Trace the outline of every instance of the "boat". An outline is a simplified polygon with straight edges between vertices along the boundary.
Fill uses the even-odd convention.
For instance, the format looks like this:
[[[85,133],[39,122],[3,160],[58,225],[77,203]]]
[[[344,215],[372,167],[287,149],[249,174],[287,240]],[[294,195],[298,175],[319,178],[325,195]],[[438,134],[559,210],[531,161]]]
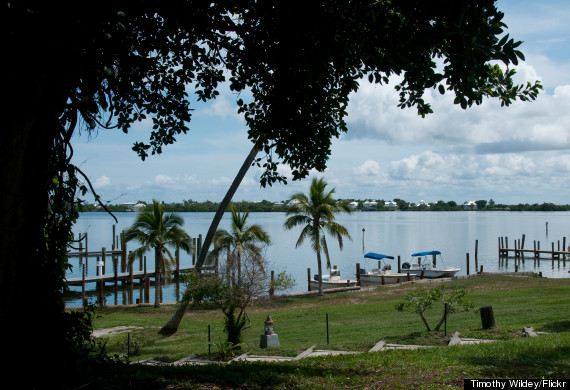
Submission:
[[[333,266],[329,275],[322,275],[322,288],[327,289],[343,287],[354,287],[358,285],[356,280],[341,279],[340,271],[337,266]],[[318,274],[315,274],[313,279],[310,281],[311,289],[318,289]]]
[[[411,255],[412,259],[418,257],[417,265],[414,265],[414,259],[411,263],[405,262],[400,266],[404,272],[409,272],[421,277],[428,278],[453,277],[461,269],[454,267],[437,266],[437,261],[442,262],[440,251],[429,251],[425,252],[419,252]],[[440,257],[438,261],[437,259],[438,254]]]
[[[360,275],[359,275],[361,286],[372,286],[397,283],[415,279],[416,275],[412,273],[404,273],[392,272],[390,264],[385,264],[387,259],[394,259],[394,257],[392,256],[370,252],[363,255],[367,259],[373,259],[378,260],[378,268],[367,271],[363,268],[360,269]],[[382,261],[384,265],[382,266]]]

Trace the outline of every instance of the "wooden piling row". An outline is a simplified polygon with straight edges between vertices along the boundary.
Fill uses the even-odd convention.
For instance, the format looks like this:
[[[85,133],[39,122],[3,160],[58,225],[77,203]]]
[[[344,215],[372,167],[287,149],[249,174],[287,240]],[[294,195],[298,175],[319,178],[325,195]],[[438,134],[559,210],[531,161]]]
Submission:
[[[67,279],[68,285],[81,285],[82,302],[85,306],[87,304],[86,293],[86,283],[95,283],[97,296],[103,303],[104,299],[104,290],[106,282],[112,282],[115,290],[115,303],[117,304],[119,282],[130,285],[127,292],[132,297],[135,278],[143,285],[144,301],[148,302],[150,294],[150,277],[156,278],[156,270],[150,274],[147,270],[146,256],[141,255],[139,259],[139,271],[134,271],[132,263],[128,264],[127,246],[122,233],[116,236],[115,225],[112,226],[112,245],[110,251],[103,247],[100,252],[94,251],[88,251],[87,240],[87,233],[80,238],[79,246],[79,250],[75,252],[68,252],[68,258],[78,257],[81,270],[81,277]],[[177,249],[175,253],[176,264],[176,268],[174,272],[175,277],[179,277],[181,272],[192,269],[195,264],[195,252],[192,258],[192,266],[180,267],[180,253]],[[96,257],[96,276],[87,276],[88,264],[89,257]],[[106,273],[106,267],[110,257],[113,271],[111,275]],[[200,248],[202,244],[202,236],[199,235],[197,246]],[[204,267],[201,269],[208,270],[213,269],[213,267]],[[197,239],[193,239],[195,246]],[[85,247],[82,245],[85,240]]]
[[[515,272],[517,272],[520,264],[526,262],[525,253],[531,254],[535,266],[540,266],[540,261],[549,259],[551,259],[553,267],[556,260],[558,261],[559,266],[561,260],[565,267],[567,258],[570,259],[570,246],[566,251],[566,237],[562,238],[562,248],[558,239],[557,243],[557,249],[552,241],[550,250],[540,250],[540,241],[533,240],[533,249],[524,249],[525,239],[525,233],[520,240],[514,240],[514,248],[509,248],[508,243],[508,237],[498,237],[499,266],[506,265],[507,267],[509,258],[514,258],[515,264]],[[541,257],[541,255],[546,255],[546,257]]]

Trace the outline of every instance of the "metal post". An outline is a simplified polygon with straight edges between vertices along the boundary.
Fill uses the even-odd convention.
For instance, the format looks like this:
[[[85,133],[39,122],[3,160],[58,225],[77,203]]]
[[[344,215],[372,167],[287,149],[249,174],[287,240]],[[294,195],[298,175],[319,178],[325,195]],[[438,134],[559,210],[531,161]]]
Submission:
[[[271,280],[269,292],[269,296],[272,297],[274,296],[275,287],[274,280],[274,272],[272,269],[271,274]]]
[[[327,346],[329,343],[329,331],[328,316],[328,312],[326,315],[326,324],[327,340]]]

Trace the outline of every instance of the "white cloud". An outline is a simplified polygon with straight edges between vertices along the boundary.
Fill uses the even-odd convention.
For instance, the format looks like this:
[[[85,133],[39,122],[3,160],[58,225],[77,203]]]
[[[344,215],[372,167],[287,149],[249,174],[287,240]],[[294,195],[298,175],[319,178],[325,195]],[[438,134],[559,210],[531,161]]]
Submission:
[[[210,181],[213,185],[219,186],[223,186],[230,185],[232,182],[234,180],[228,177],[221,177],[219,178],[215,178]]]
[[[94,188],[98,189],[110,186],[111,182],[108,176],[100,176],[95,180],[93,184]]]
[[[241,116],[237,112],[237,106],[226,97],[222,95],[204,107],[200,109],[196,112],[196,115],[201,116],[215,116],[224,118],[228,117],[237,119],[241,119]]]
[[[363,176],[378,176],[381,174],[380,165],[375,161],[371,160],[367,160],[361,165],[353,170],[356,175]]]

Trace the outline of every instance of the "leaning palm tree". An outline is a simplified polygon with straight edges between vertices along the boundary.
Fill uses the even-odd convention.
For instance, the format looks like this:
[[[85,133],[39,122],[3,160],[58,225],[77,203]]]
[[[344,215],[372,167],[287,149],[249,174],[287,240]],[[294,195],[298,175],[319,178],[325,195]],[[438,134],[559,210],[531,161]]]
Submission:
[[[139,213],[133,225],[124,232],[125,242],[136,241],[142,246],[130,253],[128,259],[130,265],[137,257],[154,248],[155,256],[155,270],[156,274],[155,285],[155,307],[160,307],[160,289],[162,281],[161,277],[164,273],[166,280],[169,280],[170,273],[175,260],[169,248],[181,249],[190,254],[194,249],[191,237],[180,227],[185,223],[182,217],[174,213],[165,213],[163,205],[156,200],[153,200],[153,207],[152,211]]]
[[[304,226],[295,246],[297,247],[302,244],[305,239],[309,239],[317,256],[318,274],[319,279],[318,284],[318,294],[323,296],[322,285],[322,275],[321,252],[324,252],[327,262],[327,267],[330,268],[330,260],[326,238],[326,232],[337,237],[341,251],[343,247],[343,236],[351,239],[350,235],[345,227],[335,222],[335,215],[341,212],[351,212],[351,210],[346,202],[340,202],[335,200],[332,196],[335,192],[334,188],[328,192],[324,192],[327,185],[323,178],[318,179],[314,178],[310,187],[308,196],[302,193],[294,194],[288,203],[289,205],[286,211],[286,216],[290,216],[284,223],[284,228],[291,229],[296,226]]]
[[[237,280],[239,284],[241,277],[241,258],[247,255],[250,256],[261,265],[262,247],[258,244],[263,244],[267,245],[272,242],[268,233],[264,231],[262,227],[256,224],[248,225],[247,220],[249,212],[241,212],[233,202],[230,207],[232,218],[230,231],[223,229],[218,229],[213,238],[214,248],[210,256],[217,256],[221,251],[226,251],[228,262],[227,267],[233,269],[237,270]],[[237,264],[231,264],[233,259],[237,260]]]

